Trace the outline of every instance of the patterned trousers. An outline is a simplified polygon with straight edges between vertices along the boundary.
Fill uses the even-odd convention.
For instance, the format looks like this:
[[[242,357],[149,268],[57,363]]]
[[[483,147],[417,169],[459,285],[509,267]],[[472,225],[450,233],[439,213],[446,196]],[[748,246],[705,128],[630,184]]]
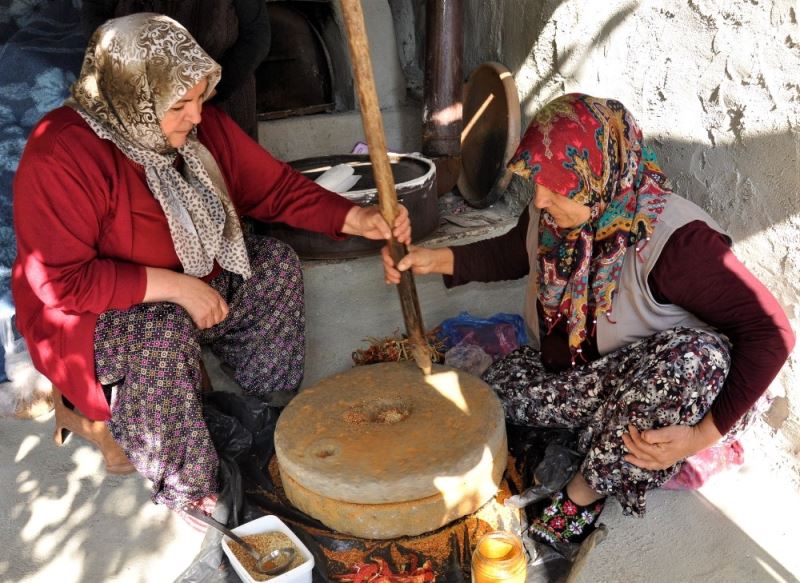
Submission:
[[[528,346],[522,347],[491,366],[484,374],[484,380],[492,386],[502,402],[507,420],[517,425],[579,429],[579,450],[586,455],[580,471],[594,490],[602,494],[616,496],[626,514],[644,515],[646,491],[660,486],[679,470],[680,464],[658,471],[644,470],[624,461],[625,449],[621,437],[630,423],[642,430],[680,424],[694,425],[700,422],[721,390],[730,367],[730,346],[725,338],[711,332],[677,327],[643,339],[584,365],[557,372],[544,370],[539,352]],[[728,435],[738,433],[752,419],[752,411],[740,420]]]
[[[203,419],[200,395],[200,368],[201,346],[208,345],[234,372],[234,377],[248,395],[264,396],[273,391],[285,391],[297,388],[303,375],[305,321],[302,274],[298,258],[291,248],[278,240],[264,237],[250,237],[247,242],[253,274],[246,282],[240,275],[224,272],[210,282],[228,303],[229,313],[225,320],[207,330],[198,330],[185,310],[173,303],[140,304],[126,310],[108,310],[98,318],[94,339],[96,375],[102,384],[116,386],[109,425],[113,435],[140,473],[152,481],[152,499],[176,509],[189,501],[217,492],[218,457]]]

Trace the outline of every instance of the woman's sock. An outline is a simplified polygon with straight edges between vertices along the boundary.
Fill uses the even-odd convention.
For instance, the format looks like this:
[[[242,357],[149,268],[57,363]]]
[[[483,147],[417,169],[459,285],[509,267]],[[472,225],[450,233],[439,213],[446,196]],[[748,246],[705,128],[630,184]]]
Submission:
[[[529,529],[530,534],[541,541],[549,543],[580,542],[594,530],[594,525],[604,506],[605,497],[600,499],[585,506],[581,506],[575,503],[566,495],[566,487],[551,497],[550,504],[545,508],[540,516],[533,521]]]

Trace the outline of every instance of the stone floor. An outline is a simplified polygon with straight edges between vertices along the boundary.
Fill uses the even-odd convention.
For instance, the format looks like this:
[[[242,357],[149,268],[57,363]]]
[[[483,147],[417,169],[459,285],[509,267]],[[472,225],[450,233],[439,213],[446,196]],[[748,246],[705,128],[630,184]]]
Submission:
[[[86,443],[74,438],[62,448],[56,448],[51,441],[53,423],[51,415],[35,420],[3,419],[0,423],[0,476],[5,494],[0,501],[3,519],[0,528],[0,581],[26,583],[76,583],[97,582],[142,583],[172,581],[191,563],[203,538],[165,508],[149,502],[147,481],[138,476],[120,477],[105,475],[100,454]],[[713,477],[699,492],[655,492],[650,496],[647,516],[641,520],[623,517],[617,504],[609,503],[601,518],[609,530],[608,537],[589,554],[582,568],[571,580],[577,583],[708,581],[722,583],[787,582],[800,580],[800,554],[796,553],[800,532],[800,490],[797,467],[770,448],[772,436],[763,426],[745,441],[745,466]]]

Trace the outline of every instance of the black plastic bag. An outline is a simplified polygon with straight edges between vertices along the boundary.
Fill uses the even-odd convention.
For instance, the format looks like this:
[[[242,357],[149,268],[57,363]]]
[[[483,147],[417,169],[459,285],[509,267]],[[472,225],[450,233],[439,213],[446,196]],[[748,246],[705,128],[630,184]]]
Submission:
[[[565,487],[577,471],[584,456],[576,450],[577,435],[573,430],[557,428],[529,428],[514,426],[508,427],[510,449],[517,459],[517,463],[522,475],[524,484],[530,484],[523,492],[506,500],[504,504],[518,508],[522,508],[546,498]]]
[[[230,528],[265,515],[264,509],[247,501],[245,481],[268,490],[274,488],[263,460],[269,460],[274,452],[274,432],[280,409],[269,405],[256,398],[223,391],[204,394],[203,411],[204,419],[220,459],[218,479],[221,488],[213,517]],[[240,580],[227,561],[221,546],[222,535],[217,529],[209,528],[194,562],[175,580],[187,583],[236,583]]]

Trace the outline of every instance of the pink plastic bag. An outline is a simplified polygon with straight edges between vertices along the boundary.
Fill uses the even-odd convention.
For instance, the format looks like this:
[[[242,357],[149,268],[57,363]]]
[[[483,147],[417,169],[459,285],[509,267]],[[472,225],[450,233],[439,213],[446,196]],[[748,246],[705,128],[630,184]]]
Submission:
[[[738,440],[706,449],[686,459],[678,473],[661,487],[670,490],[693,490],[702,486],[709,477],[729,468],[742,465],[744,461],[744,451]]]

